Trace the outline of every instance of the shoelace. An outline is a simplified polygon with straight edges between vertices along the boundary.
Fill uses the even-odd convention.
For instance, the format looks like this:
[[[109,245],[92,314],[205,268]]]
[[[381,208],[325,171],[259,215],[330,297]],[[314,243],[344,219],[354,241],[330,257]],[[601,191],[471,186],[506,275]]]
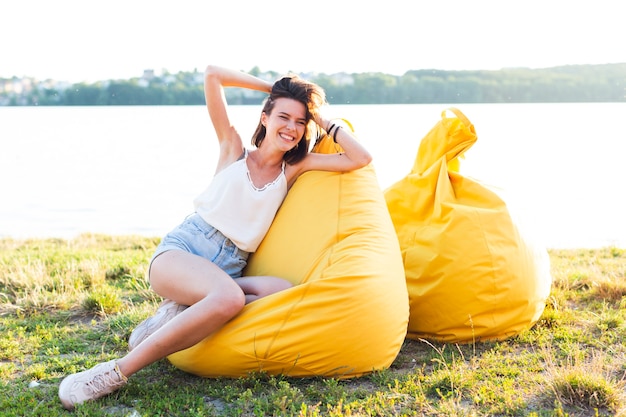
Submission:
[[[126,382],[124,377],[119,373],[116,365],[116,368],[111,371],[95,376],[92,380],[87,383],[87,387],[91,390],[93,394],[98,395],[102,393],[108,393],[111,388],[114,388],[122,385]],[[118,381],[117,382],[112,374],[113,372],[117,377]]]

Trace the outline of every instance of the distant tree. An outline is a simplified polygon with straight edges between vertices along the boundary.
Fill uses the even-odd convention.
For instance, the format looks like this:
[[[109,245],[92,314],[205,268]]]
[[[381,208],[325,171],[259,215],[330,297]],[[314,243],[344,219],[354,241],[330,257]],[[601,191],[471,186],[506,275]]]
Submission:
[[[62,102],[66,105],[81,106],[94,105],[109,104],[102,101],[102,86],[98,84],[91,84],[79,83],[72,86],[64,91]]]
[[[316,74],[312,80],[324,87],[329,102],[337,104],[483,103],[536,102],[626,102],[626,64],[564,66],[541,69],[513,68],[494,71],[446,71],[433,69],[411,70],[400,76],[378,73],[362,73]],[[199,71],[171,73],[164,69],[162,75],[137,79],[108,81],[91,84],[80,83],[64,88],[35,86],[22,92],[16,91],[13,86],[20,79],[0,79],[0,105],[193,105],[204,104],[203,75]],[[226,95],[230,103],[243,105],[260,103],[266,94],[238,89],[226,89]],[[281,75],[272,71],[262,71],[255,65],[249,72],[270,81]]]

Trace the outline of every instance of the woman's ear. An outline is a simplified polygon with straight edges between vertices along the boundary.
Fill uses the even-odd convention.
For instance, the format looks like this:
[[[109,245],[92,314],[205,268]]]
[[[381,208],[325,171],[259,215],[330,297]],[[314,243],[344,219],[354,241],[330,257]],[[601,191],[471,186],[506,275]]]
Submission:
[[[267,120],[268,118],[266,113],[264,112],[262,112],[261,117],[261,124],[265,127],[267,127]]]

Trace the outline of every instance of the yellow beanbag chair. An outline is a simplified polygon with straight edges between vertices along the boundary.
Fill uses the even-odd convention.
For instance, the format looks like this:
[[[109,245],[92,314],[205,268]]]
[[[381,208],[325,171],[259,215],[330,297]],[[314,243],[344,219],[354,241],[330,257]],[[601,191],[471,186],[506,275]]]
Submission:
[[[295,377],[323,376],[341,378],[354,377],[389,367],[397,355],[405,338],[409,315],[408,296],[398,240],[373,168],[369,166],[350,173],[310,172],[303,174],[292,187],[266,237],[257,251],[251,256],[245,275],[272,275],[290,280],[294,287],[248,304],[241,313],[222,328],[193,347],[169,356],[170,362],[183,371],[205,377],[240,377],[256,371]],[[313,151],[333,152],[339,147],[326,137]]]
[[[413,168],[407,176],[385,190],[384,195],[401,245],[410,300],[410,315],[407,338],[423,338],[446,342],[468,342],[491,339],[504,339],[532,326],[542,314],[552,284],[547,250],[533,239],[500,195],[486,186],[459,173],[459,159],[477,140],[474,127],[458,109],[450,109],[457,117],[447,117],[446,110],[442,114],[442,119],[421,141]]]

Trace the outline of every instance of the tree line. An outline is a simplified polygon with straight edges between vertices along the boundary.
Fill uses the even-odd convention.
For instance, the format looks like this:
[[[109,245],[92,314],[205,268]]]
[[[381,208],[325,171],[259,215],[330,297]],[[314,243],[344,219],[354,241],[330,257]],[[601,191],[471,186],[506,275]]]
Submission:
[[[431,69],[411,70],[400,76],[380,73],[300,74],[305,78],[317,83],[325,89],[329,103],[337,104],[497,103],[564,102],[626,102],[626,63],[620,64],[563,66],[543,69],[515,68],[498,70],[448,71]],[[18,96],[6,91],[0,93],[0,103],[7,105],[55,105],[78,106],[103,105],[195,105],[204,104],[202,73],[194,71],[124,80],[112,80],[93,83],[78,83],[62,88],[51,86],[33,88],[26,95]],[[265,94],[238,89],[226,89],[227,97],[232,104],[259,104]],[[276,79],[280,74],[273,72],[262,72],[256,67],[249,72],[268,79]]]

